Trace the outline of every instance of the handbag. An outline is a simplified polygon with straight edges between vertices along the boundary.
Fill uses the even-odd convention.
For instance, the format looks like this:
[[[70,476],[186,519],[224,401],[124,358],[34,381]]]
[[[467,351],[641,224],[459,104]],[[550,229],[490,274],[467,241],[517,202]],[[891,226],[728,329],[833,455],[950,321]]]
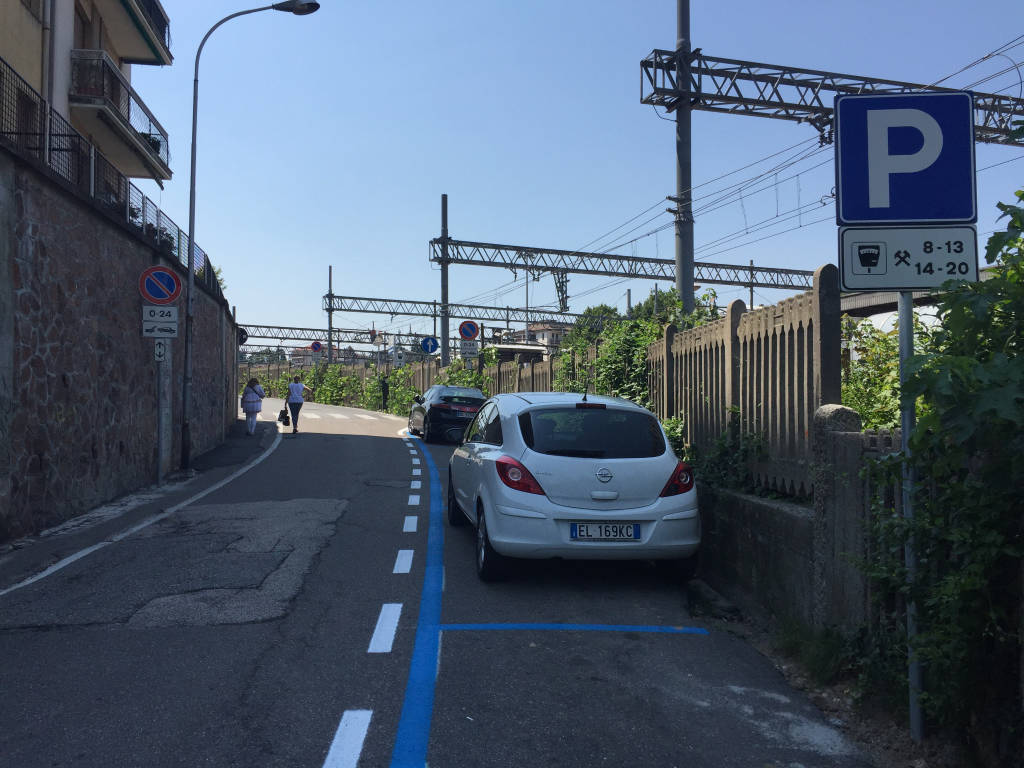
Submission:
[[[290,425],[290,420],[288,412],[287,404],[280,411],[278,417],[278,421],[282,423],[286,427]]]

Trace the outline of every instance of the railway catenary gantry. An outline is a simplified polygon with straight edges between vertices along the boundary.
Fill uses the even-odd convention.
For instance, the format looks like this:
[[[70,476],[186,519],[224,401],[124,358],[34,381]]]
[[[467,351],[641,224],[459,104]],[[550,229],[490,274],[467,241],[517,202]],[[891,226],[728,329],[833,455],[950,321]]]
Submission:
[[[674,281],[674,259],[656,258],[496,244],[440,238],[430,240],[431,260],[440,263],[501,267],[514,271],[523,270],[533,275],[549,271],[555,277],[560,309],[567,309],[567,275],[571,273],[630,278]],[[699,262],[695,264],[695,280],[701,283],[761,288],[808,290],[813,286],[813,271],[794,269]],[[447,239],[446,256],[444,246]]]
[[[689,53],[690,82],[687,89],[680,88],[675,51],[656,49],[641,62],[642,76],[641,102],[674,111],[684,97],[688,100],[690,109],[733,114],[740,114],[808,123],[818,129],[824,143],[830,143],[833,135],[833,97],[842,94],[886,94],[954,91],[958,89],[708,56],[699,47]],[[1024,99],[1005,95],[974,92],[975,138],[977,142],[1024,146],[1024,139],[1012,137],[1014,121],[1024,119]]]

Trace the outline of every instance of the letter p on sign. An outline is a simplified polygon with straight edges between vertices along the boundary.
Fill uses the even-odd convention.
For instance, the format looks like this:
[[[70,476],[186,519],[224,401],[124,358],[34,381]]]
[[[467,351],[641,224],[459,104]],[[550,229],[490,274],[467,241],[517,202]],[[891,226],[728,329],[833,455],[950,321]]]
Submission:
[[[963,223],[976,221],[976,203],[972,96],[966,92],[841,96],[836,99],[837,220],[840,224],[915,223]]]
[[[873,109],[866,112],[868,139],[868,167],[869,207],[874,208],[890,208],[890,176],[894,174],[907,174],[921,172],[933,165],[940,155],[943,144],[942,129],[932,116],[918,109]],[[923,138],[923,144],[919,150],[911,154],[890,154],[889,128],[907,127],[917,129]]]

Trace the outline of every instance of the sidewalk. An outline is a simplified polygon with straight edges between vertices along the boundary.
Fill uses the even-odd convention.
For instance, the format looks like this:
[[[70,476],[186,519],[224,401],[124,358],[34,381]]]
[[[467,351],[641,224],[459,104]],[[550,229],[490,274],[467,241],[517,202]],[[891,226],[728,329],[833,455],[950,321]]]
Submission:
[[[0,545],[0,592],[87,548],[110,540],[134,526],[175,506],[220,482],[265,452],[278,436],[277,425],[273,420],[278,410],[268,403],[263,415],[266,420],[258,422],[255,437],[246,436],[245,419],[239,418],[229,428],[225,442],[193,460],[191,469],[170,475],[163,485],[146,487],[37,534]]]

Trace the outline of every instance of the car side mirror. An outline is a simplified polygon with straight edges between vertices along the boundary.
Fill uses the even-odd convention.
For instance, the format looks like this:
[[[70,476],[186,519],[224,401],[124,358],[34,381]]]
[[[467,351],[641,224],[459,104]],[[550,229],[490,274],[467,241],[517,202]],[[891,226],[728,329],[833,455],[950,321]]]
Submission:
[[[414,397],[414,401],[419,404],[423,404],[425,402],[423,397],[419,395],[418,395]]]

